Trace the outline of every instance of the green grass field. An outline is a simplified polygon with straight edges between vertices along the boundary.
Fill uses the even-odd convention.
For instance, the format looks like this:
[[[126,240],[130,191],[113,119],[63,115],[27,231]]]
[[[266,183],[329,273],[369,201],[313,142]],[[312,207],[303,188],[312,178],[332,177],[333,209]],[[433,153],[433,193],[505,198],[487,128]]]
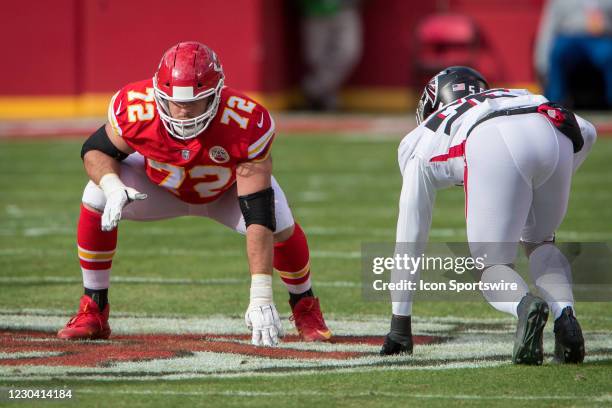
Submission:
[[[558,366],[547,362],[543,367],[519,367],[509,364],[512,343],[508,340],[502,363],[467,368],[435,367],[436,361],[420,370],[410,370],[411,358],[404,358],[391,364],[348,370],[320,369],[317,374],[301,370],[264,371],[254,375],[203,375],[196,378],[136,381],[118,376],[95,381],[72,377],[20,380],[1,364],[1,358],[9,358],[0,349],[0,388],[71,388],[77,404],[93,406],[174,406],[185,403],[209,406],[404,406],[409,403],[424,406],[446,406],[451,402],[460,406],[603,406],[612,404],[612,349],[603,347],[598,358],[579,366]],[[331,135],[279,135],[273,148],[275,175],[290,201],[293,211],[309,238],[314,288],[328,319],[342,321],[361,320],[387,322],[390,311],[389,303],[366,301],[361,297],[361,243],[394,240],[400,180],[396,162],[397,139],[362,136],[343,137]],[[81,195],[86,179],[79,156],[81,142],[74,140],[0,141],[0,328],[13,327],[2,318],[33,310],[43,316],[74,313],[82,290],[75,235]],[[248,300],[248,276],[243,237],[207,219],[184,218],[151,223],[123,222],[120,227],[118,252],[113,263],[113,283],[110,291],[111,315],[126,316],[194,318],[220,316],[235,320],[241,319]],[[559,241],[612,241],[612,139],[601,138],[574,180],[568,214],[557,235]],[[429,319],[490,319],[511,325],[512,321],[483,302],[473,303],[420,302],[415,305],[414,314],[424,328]],[[462,190],[458,188],[438,194],[431,237],[437,241],[465,241]],[[578,303],[577,309],[584,331],[607,338],[612,332],[612,314],[608,303]],[[277,277],[274,296],[280,313],[288,316],[287,294]],[[19,406],[34,406],[38,403],[20,401]],[[546,331],[548,339],[552,336],[550,319]],[[415,357],[423,349],[416,346]]]

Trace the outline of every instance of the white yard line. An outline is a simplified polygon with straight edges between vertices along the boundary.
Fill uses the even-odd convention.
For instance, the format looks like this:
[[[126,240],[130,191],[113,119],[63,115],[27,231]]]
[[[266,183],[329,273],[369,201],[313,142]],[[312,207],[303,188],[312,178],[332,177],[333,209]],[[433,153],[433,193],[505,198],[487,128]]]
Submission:
[[[329,397],[346,398],[347,394],[343,392],[336,392],[323,390],[309,391],[260,391],[242,390],[214,391],[181,391],[150,389],[140,390],[119,390],[75,388],[74,392],[77,397],[79,393],[92,394],[132,395],[187,396],[198,396],[251,397],[318,397],[322,396]],[[612,395],[606,394],[591,396],[577,395],[573,396],[551,395],[516,396],[508,395],[490,396],[465,394],[461,395],[429,394],[409,394],[378,391],[372,391],[364,392],[350,391],[350,398],[363,397],[376,397],[410,399],[437,399],[460,400],[497,400],[520,401],[575,401],[608,402],[612,401]]]
[[[238,278],[214,278],[198,279],[176,278],[144,277],[124,276],[111,276],[111,283],[122,284],[145,284],[168,285],[248,285],[250,281],[246,278],[242,279]],[[82,278],[78,275],[74,277],[48,276],[0,276],[0,284],[69,284],[82,283]],[[361,283],[349,281],[318,281],[315,286],[322,287],[361,288]]]
[[[515,319],[511,317],[487,318],[468,318],[457,316],[431,317],[423,317],[415,316],[412,322],[426,323],[428,322],[450,324],[475,324],[490,325],[511,324],[515,324]],[[61,309],[19,308],[21,309],[3,308],[0,307],[0,315],[33,316],[68,316],[72,311],[68,311]],[[120,312],[113,311],[111,316],[116,317],[153,319],[162,318],[189,318],[189,316],[172,314],[154,315],[148,313]],[[362,314],[358,316],[351,316],[349,319],[345,317],[337,320],[353,324],[354,323],[373,323],[377,322],[381,319],[381,315],[369,314],[371,315]],[[215,315],[208,318],[229,319],[233,318],[226,315]]]
[[[214,250],[188,249],[161,247],[150,249],[119,249],[117,252],[117,257],[122,255],[136,257],[144,257],[156,255],[167,256],[190,256],[197,257],[226,258],[245,257],[244,251],[240,249],[232,250]],[[67,257],[74,256],[76,259],[76,245],[74,251],[70,250],[44,249],[24,247],[16,248],[4,248],[0,249],[0,256],[36,256],[43,257],[56,256]],[[323,251],[313,250],[310,257],[316,259],[320,258],[323,259],[327,258],[336,259],[359,259],[361,256],[361,252],[352,250],[342,251]]]
[[[0,352],[0,360],[7,359],[19,359],[32,358],[47,357],[58,356],[63,354],[63,352],[41,351],[39,352],[34,351],[30,352],[20,352],[10,353]]]
[[[308,225],[304,227],[307,235],[326,236],[352,235],[383,238],[386,242],[392,240],[396,234],[393,228],[339,227]],[[62,225],[46,225],[48,226],[0,228],[0,236],[18,236],[29,237],[74,235],[76,230]],[[602,231],[591,231],[587,232],[566,230],[560,230],[557,235],[563,241],[612,241],[612,232]],[[242,254],[241,250],[210,251],[163,248],[158,249],[169,251],[168,255],[187,255],[235,256]],[[433,228],[430,232],[430,237],[437,238],[460,239],[465,237],[465,228]],[[148,227],[130,229],[130,235],[167,235],[173,228]],[[0,250],[0,254],[11,255],[17,255],[29,248],[6,248]],[[298,212],[303,215],[320,214],[319,210],[300,208]],[[154,254],[158,250],[134,251],[128,249],[121,252],[123,253],[142,254],[147,253]],[[44,253],[54,255],[53,251],[47,250]],[[24,218],[23,214],[12,218]],[[63,250],[62,255],[67,254]]]

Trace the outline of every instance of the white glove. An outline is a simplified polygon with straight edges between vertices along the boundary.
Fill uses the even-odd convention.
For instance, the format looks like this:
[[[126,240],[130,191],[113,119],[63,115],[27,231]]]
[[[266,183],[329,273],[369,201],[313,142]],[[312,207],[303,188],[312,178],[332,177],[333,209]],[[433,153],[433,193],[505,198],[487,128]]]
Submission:
[[[110,231],[116,228],[118,223],[121,218],[122,210],[126,205],[135,200],[142,200],[148,197],[147,195],[124,185],[117,175],[113,173],[108,173],[101,178],[99,184],[104,193],[106,198],[106,202],[101,220],[101,229],[104,231]]]
[[[276,346],[279,342],[279,338],[284,335],[282,324],[278,313],[272,299],[272,275],[256,274],[252,275],[251,292],[251,298],[249,306],[245,314],[245,322],[247,326],[252,332],[252,344],[258,346]]]
[[[258,346],[269,346],[269,347],[278,345],[280,337],[284,336],[281,320],[274,304],[270,304],[259,306],[250,306],[245,315],[245,321],[248,328],[252,330],[252,344]]]

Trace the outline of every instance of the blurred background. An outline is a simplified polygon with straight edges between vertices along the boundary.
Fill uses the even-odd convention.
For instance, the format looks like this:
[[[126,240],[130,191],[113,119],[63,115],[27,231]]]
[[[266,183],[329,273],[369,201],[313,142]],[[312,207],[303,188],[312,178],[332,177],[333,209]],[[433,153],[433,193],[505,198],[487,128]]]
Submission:
[[[26,2],[3,2],[4,21],[0,28],[3,57],[0,72],[4,85],[0,90],[0,119],[104,117],[110,95],[127,83],[152,76],[163,53],[170,45],[182,40],[198,40],[210,46],[219,54],[226,73],[226,84],[247,92],[273,110],[411,112],[427,79],[444,66],[456,64],[470,65],[481,71],[494,86],[528,88],[539,93],[545,89],[548,72],[545,64],[537,69],[537,53],[544,54],[543,61],[550,57],[556,36],[552,21],[540,41],[538,35],[545,12],[546,0],[361,0],[181,0],[172,2],[157,0],[33,0]],[[585,60],[572,70],[591,72],[572,86],[572,73],[566,75],[567,86],[579,90],[566,97],[568,103],[591,109],[607,109],[603,72]],[[595,9],[603,4],[602,14],[593,16],[595,29],[599,18],[601,33],[607,34],[607,0],[554,0],[550,3],[574,3]]]
[[[582,55],[575,44],[568,44],[569,58],[556,51],[556,36],[567,27],[559,27],[567,18],[546,10],[547,4],[566,5],[574,19],[568,30],[587,30],[604,38],[607,45],[612,5],[610,0],[427,0],[177,0],[172,2],[157,0],[33,0],[25,2],[3,2],[4,21],[0,28],[3,57],[0,74],[4,80],[0,92],[0,120],[97,117],[104,116],[110,96],[126,83],[151,77],[164,51],[180,40],[197,40],[210,46],[219,54],[226,73],[226,84],[247,92],[273,110],[407,112],[412,110],[427,79],[447,65],[470,65],[481,71],[493,86],[526,88],[542,93],[551,77],[562,84],[551,90],[556,97],[569,105],[589,109],[607,109],[604,75],[612,68],[612,46],[599,52],[599,61],[589,62],[588,55]],[[560,77],[546,65],[554,53],[568,72]]]

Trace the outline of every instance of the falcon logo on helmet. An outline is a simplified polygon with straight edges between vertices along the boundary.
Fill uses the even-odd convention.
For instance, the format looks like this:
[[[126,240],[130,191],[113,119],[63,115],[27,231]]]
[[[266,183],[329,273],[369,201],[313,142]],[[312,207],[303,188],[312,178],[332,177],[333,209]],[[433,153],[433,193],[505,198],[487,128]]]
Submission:
[[[217,113],[224,81],[224,76],[221,64],[216,54],[210,48],[198,42],[180,42],[166,51],[153,78],[154,93],[158,112],[166,130],[174,137],[183,140],[188,140],[194,138],[205,130]],[[198,101],[206,100],[204,111],[195,117],[187,119],[173,118],[170,112],[169,102],[181,103]]]
[[[490,88],[485,78],[477,71],[471,68],[463,66],[453,66],[445,69],[440,72],[431,79],[425,88],[418,103],[416,114],[417,123],[420,124],[428,118],[433,113],[440,109],[441,107],[467,95],[479,93]]]

